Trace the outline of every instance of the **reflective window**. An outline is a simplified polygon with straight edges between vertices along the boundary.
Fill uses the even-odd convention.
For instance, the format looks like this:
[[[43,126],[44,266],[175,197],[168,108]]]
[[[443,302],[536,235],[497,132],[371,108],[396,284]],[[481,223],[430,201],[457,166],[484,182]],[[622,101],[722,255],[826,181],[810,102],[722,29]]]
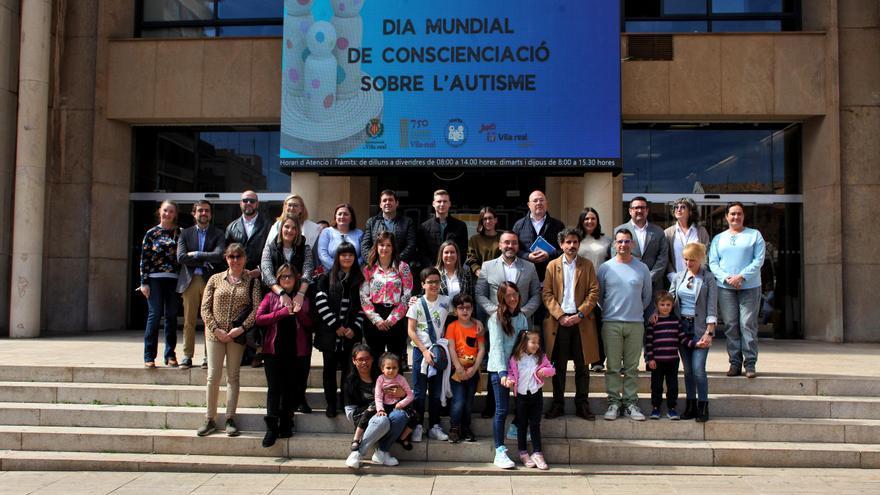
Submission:
[[[622,29],[626,32],[653,32],[658,33],[681,32],[746,32],[795,31],[801,29],[801,0],[624,0],[623,19]]]
[[[783,4],[782,0],[712,0],[712,13],[779,13],[783,12]]]
[[[760,194],[796,194],[800,192],[800,125],[793,124],[788,126],[772,126],[720,127],[693,125],[679,125],[644,127],[632,126],[623,129],[624,193],[691,193],[724,194],[737,193]]]
[[[693,21],[683,20],[681,21],[627,21],[625,24],[625,31],[631,33],[676,33],[699,32],[708,32],[708,21]]]
[[[705,0],[664,0],[662,7],[662,11],[664,15],[675,14],[705,14],[707,11],[707,4]]]
[[[137,36],[152,38],[245,36],[251,37],[264,36],[280,36],[283,31],[283,0],[136,0],[137,18]]]
[[[280,137],[277,128],[272,130],[223,128],[204,128],[200,129],[143,127],[135,129],[134,192],[224,192],[251,189],[260,192],[288,192],[290,185],[290,176],[281,172],[279,163]]]
[[[781,31],[781,21],[777,20],[737,20],[733,21],[714,21],[712,24],[714,32],[776,32]]]

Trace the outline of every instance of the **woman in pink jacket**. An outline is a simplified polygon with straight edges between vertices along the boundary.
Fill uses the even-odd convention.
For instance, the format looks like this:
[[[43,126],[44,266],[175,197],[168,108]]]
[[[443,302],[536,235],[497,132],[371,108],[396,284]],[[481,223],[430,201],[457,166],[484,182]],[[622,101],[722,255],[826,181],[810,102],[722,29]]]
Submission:
[[[549,469],[542,453],[542,446],[540,424],[543,413],[543,397],[542,388],[545,380],[555,375],[556,371],[540,346],[540,333],[530,330],[521,332],[508,364],[507,382],[516,397],[517,439],[520,459],[525,467],[537,467],[542,470]],[[529,455],[527,448],[527,426],[531,435],[533,454]]]
[[[267,429],[262,445],[266,447],[272,446],[278,438],[290,438],[293,430],[293,414],[298,404],[303,401],[310,362],[312,339],[312,322],[309,312],[310,301],[306,298],[298,311],[293,307],[285,306],[282,301],[283,294],[291,297],[295,295],[300,276],[295,267],[284,262],[276,271],[276,279],[282,290],[279,295],[271,291],[265,295],[256,313],[256,324],[264,328],[265,332],[262,349],[267,383],[267,414],[265,418]]]

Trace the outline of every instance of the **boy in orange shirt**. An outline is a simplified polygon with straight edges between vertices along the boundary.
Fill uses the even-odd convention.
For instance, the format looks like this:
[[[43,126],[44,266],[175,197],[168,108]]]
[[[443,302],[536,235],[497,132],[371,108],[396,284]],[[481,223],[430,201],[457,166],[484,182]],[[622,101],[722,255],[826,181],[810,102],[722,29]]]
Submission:
[[[471,414],[473,402],[479,380],[479,365],[485,356],[485,342],[477,324],[472,318],[475,304],[473,298],[469,295],[460,293],[452,299],[458,318],[447,327],[445,337],[449,342],[450,360],[454,370],[450,384],[453,395],[450,415],[451,423],[448,442],[457,443],[463,439],[472,442],[477,439],[470,428]]]

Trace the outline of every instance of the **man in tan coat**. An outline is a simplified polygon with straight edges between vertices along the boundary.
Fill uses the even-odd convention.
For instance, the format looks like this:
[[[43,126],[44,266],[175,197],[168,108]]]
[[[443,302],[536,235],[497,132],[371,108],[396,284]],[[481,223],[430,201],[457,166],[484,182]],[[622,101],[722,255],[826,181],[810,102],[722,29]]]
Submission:
[[[589,380],[589,364],[599,359],[596,325],[594,311],[599,297],[599,285],[593,264],[588,260],[577,255],[582,235],[576,229],[567,228],[559,233],[557,240],[564,254],[547,265],[542,295],[543,302],[549,313],[543,322],[545,349],[557,371],[553,379],[553,404],[544,417],[551,419],[564,415],[564,396],[568,360],[574,361],[576,390],[575,409],[577,415],[591,421],[595,419],[588,402]]]

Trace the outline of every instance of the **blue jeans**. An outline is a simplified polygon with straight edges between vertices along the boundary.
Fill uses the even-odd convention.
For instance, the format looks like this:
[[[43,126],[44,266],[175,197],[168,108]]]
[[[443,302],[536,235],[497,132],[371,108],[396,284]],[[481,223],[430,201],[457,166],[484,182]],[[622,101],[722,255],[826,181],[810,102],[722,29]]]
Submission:
[[[359,451],[362,456],[366,455],[373,444],[377,444],[377,449],[385,452],[389,452],[393,444],[400,436],[407,424],[408,418],[405,412],[401,410],[395,410],[386,416],[373,416],[370,420],[361,441]]]
[[[477,371],[471,379],[461,382],[450,380],[450,384],[453,395],[450,413],[451,427],[469,427],[471,423],[471,419],[472,407],[480,375]]]
[[[442,372],[430,378],[420,372],[423,359],[422,353],[418,348],[414,348],[413,353],[412,366],[413,386],[414,398],[413,407],[418,417],[418,424],[424,424],[425,404],[426,392],[428,401],[429,427],[440,423],[441,394],[442,388],[441,389]]]
[[[144,362],[150,362],[155,361],[157,355],[158,341],[158,329],[161,317],[165,317],[164,325],[165,343],[164,360],[176,359],[175,349],[177,338],[177,319],[178,295],[176,291],[177,279],[173,278],[150,278],[148,281],[150,292],[148,300],[148,314],[144,338]]]
[[[681,347],[680,350],[684,372],[684,376],[686,392],[686,398],[689,400],[697,399],[701,401],[708,401],[708,379],[706,371],[706,365],[709,349],[707,348],[693,348]],[[696,339],[694,326],[692,322],[682,318],[681,322],[683,331],[692,341]]]
[[[493,433],[495,448],[504,445],[505,425],[506,417],[508,413],[509,403],[509,389],[502,386],[500,381],[501,377],[498,372],[490,372],[490,380],[495,397],[495,414],[493,424]]]
[[[758,355],[757,340],[758,331],[757,318],[760,306],[761,294],[760,286],[755,288],[739,290],[720,288],[718,299],[721,316],[727,326],[725,333],[730,365],[735,366],[743,366],[747,370],[755,370]]]

